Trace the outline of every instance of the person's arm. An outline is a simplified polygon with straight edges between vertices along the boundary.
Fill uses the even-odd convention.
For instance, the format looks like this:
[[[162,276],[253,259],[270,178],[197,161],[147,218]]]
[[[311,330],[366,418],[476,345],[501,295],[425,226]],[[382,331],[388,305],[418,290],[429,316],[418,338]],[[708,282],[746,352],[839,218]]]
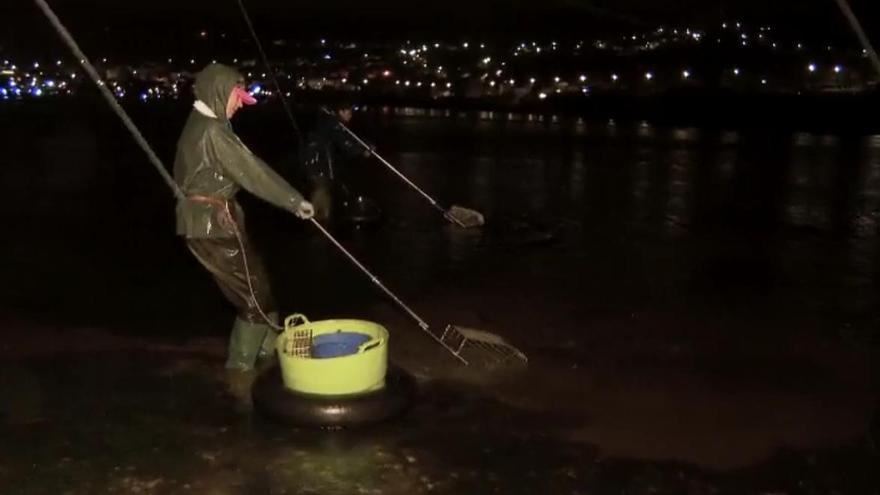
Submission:
[[[233,132],[222,129],[218,129],[213,132],[209,146],[227,176],[249,192],[271,204],[301,216],[303,208],[310,205],[304,200],[302,195],[264,162],[247,148]]]

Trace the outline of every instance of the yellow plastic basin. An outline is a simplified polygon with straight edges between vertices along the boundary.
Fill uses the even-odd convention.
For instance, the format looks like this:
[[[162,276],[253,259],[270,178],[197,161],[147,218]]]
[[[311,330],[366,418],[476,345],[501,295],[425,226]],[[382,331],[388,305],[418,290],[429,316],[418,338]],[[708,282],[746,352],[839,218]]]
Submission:
[[[369,321],[350,319],[326,320],[311,322],[303,315],[295,314],[286,319],[284,332],[278,337],[276,344],[283,381],[287,388],[299,392],[322,395],[344,395],[357,394],[377,390],[384,387],[387,368],[387,356],[389,333],[383,326]],[[362,333],[371,336],[370,340],[360,345],[357,353],[338,357],[318,359],[308,357],[309,340],[320,335],[333,333],[338,331]]]

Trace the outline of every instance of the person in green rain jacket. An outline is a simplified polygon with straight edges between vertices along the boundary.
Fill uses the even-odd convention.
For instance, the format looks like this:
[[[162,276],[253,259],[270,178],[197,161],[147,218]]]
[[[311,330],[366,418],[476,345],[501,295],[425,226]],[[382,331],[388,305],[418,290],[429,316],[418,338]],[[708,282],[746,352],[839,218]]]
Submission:
[[[233,131],[230,119],[242,106],[257,102],[243,89],[243,78],[235,69],[219,64],[211,64],[197,75],[194,87],[196,101],[178,142],[173,174],[185,197],[177,203],[177,233],[185,238],[187,245],[196,258],[214,278],[224,295],[238,309],[229,343],[226,365],[231,393],[243,401],[259,357],[273,357],[274,331],[279,328],[275,304],[261,259],[249,242],[244,226],[244,215],[236,199],[237,192],[242,188],[258,197],[303,219],[313,218],[313,206],[296,190],[246,147]]]

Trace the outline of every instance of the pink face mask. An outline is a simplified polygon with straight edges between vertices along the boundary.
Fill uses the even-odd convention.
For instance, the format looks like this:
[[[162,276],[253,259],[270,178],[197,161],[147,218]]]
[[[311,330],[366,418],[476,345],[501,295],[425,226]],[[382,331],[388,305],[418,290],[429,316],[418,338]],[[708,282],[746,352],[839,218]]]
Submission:
[[[244,89],[240,86],[236,86],[232,92],[239,98],[243,105],[254,105],[258,101]]]

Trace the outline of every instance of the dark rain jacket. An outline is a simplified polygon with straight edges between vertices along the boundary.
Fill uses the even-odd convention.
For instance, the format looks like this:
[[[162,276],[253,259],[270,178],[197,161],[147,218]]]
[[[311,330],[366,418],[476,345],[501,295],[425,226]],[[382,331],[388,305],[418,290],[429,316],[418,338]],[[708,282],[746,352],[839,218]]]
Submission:
[[[241,208],[235,200],[236,193],[243,188],[258,197],[285,210],[295,212],[303,201],[302,195],[247,148],[235,134],[226,115],[227,102],[235,86],[243,79],[236,70],[219,64],[211,64],[197,76],[194,88],[198,106],[204,111],[193,109],[179,138],[174,166],[174,178],[187,198],[177,203],[177,233],[188,238],[224,238],[234,236],[234,226],[230,225],[224,204],[228,204],[230,212],[240,223],[244,220]],[[213,116],[202,114],[207,109]],[[217,201],[204,201],[206,197]]]
[[[333,181],[341,179],[340,156],[354,157],[364,153],[367,149],[346,132],[342,125],[335,115],[319,112],[316,128],[309,134],[308,142],[301,157],[304,171],[311,180],[323,178]]]

